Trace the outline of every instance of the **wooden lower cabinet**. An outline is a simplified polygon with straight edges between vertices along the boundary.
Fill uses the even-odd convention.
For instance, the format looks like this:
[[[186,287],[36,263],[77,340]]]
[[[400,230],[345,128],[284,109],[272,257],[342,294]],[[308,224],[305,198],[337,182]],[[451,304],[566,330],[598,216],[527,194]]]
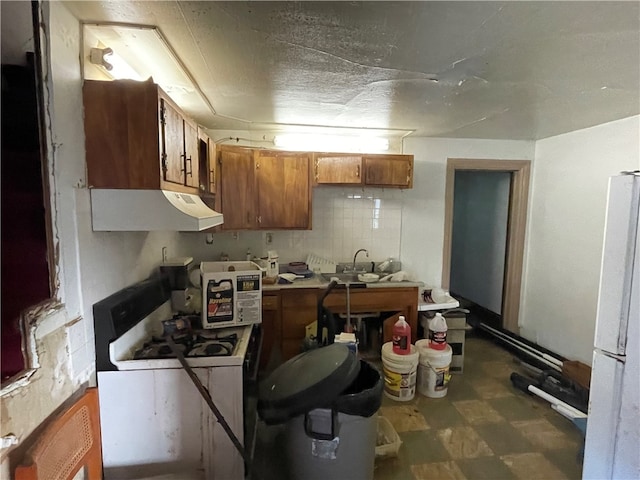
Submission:
[[[281,341],[280,297],[279,292],[264,293],[262,299],[262,328],[263,336],[261,353],[260,358],[260,370],[264,370],[271,363],[275,363],[280,361],[275,359],[272,362],[272,356],[276,356],[275,348]]]
[[[397,312],[397,314],[386,319],[383,324],[383,342],[391,341],[391,334],[393,326],[399,315],[404,315],[411,328],[413,344],[416,340],[418,312],[417,313],[418,293],[417,287],[391,287],[389,288],[378,288],[354,289],[350,290],[350,313],[385,312]],[[324,300],[324,306],[336,314],[341,313],[346,313],[346,289],[336,289]]]
[[[264,334],[261,361],[261,367],[287,360],[300,353],[305,335],[305,327],[317,320],[317,303],[324,290],[320,288],[310,288],[308,289],[283,289],[279,291],[271,291],[263,293],[263,328]],[[412,344],[416,341],[418,311],[418,287],[391,287],[389,288],[354,289],[350,291],[350,311],[354,313],[377,312],[397,312],[383,322],[383,342],[390,342],[393,325],[400,315],[404,315],[412,330]],[[336,289],[324,300],[324,305],[335,314],[346,313],[346,289]],[[269,361],[273,356],[273,362]]]
[[[314,322],[317,318],[317,303],[319,290],[314,288],[312,289],[293,289],[281,291],[282,321],[282,359],[285,361],[301,352],[302,344],[306,332],[305,327]]]

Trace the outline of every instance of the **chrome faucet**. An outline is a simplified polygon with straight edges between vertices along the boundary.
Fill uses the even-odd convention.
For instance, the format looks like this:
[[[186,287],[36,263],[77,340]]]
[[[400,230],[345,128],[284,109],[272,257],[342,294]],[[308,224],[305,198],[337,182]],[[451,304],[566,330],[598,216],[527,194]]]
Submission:
[[[352,270],[354,273],[356,270],[356,259],[359,253],[361,252],[365,252],[367,259],[369,256],[368,252],[367,250],[363,248],[356,251],[356,252],[353,259]]]

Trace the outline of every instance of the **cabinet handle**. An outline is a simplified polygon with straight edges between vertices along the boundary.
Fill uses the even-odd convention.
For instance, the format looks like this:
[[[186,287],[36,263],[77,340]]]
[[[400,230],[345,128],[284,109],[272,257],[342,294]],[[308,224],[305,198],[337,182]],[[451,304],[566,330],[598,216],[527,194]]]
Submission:
[[[185,175],[190,176],[192,176],[192,158],[190,157],[188,157],[185,159],[188,163],[189,161],[189,169],[187,172],[185,169]]]
[[[407,178],[406,183],[409,184],[411,179],[411,166],[409,163],[407,166]]]
[[[210,172],[210,189],[212,192],[215,187],[215,169],[211,169]]]
[[[356,170],[356,177],[359,178],[360,178],[360,165],[357,165]]]
[[[260,223],[261,223],[261,215],[258,215],[257,218],[257,222]]]

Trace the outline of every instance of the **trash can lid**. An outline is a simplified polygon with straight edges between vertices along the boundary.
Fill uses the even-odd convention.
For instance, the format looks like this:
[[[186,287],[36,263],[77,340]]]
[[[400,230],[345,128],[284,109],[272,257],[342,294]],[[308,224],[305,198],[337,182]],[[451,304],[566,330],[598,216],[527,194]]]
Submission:
[[[268,424],[279,424],[313,409],[327,407],[357,378],[360,368],[360,363],[356,356],[345,344],[333,344],[322,348],[306,351],[289,360],[272,372],[259,386],[258,412],[263,421]]]

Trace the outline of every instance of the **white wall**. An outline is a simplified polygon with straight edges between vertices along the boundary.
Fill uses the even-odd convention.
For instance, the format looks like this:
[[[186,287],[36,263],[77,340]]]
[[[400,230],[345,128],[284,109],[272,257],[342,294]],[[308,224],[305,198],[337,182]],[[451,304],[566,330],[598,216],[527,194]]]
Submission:
[[[161,246],[167,246],[170,254],[181,255],[180,236],[177,232],[135,233],[95,233],[91,231],[89,194],[85,186],[85,166],[81,80],[79,61],[79,24],[61,2],[45,2],[44,6],[48,40],[43,43],[44,55],[50,56],[45,65],[47,84],[45,99],[49,104],[47,121],[52,145],[49,152],[51,199],[53,207],[54,241],[58,252],[56,270],[59,287],[58,297],[64,308],[52,316],[39,319],[36,329],[37,347],[41,366],[27,384],[2,397],[1,435],[14,434],[22,442],[30,432],[84,383],[91,379],[94,369],[94,350],[92,304],[122,288],[147,277],[161,263]],[[8,478],[6,449],[2,454],[1,478]]]
[[[640,169],[640,116],[625,119],[537,141],[532,176],[532,185],[526,249],[527,254],[520,322],[522,335],[569,358],[591,364],[592,351],[602,247],[608,177],[624,170]]]
[[[409,137],[405,139],[404,153],[414,154],[414,189],[404,192],[401,246],[401,260],[404,268],[430,286],[440,286],[442,277],[442,257],[444,237],[444,216],[446,165],[448,158],[527,160],[534,160],[534,143],[530,141],[515,141]]]

